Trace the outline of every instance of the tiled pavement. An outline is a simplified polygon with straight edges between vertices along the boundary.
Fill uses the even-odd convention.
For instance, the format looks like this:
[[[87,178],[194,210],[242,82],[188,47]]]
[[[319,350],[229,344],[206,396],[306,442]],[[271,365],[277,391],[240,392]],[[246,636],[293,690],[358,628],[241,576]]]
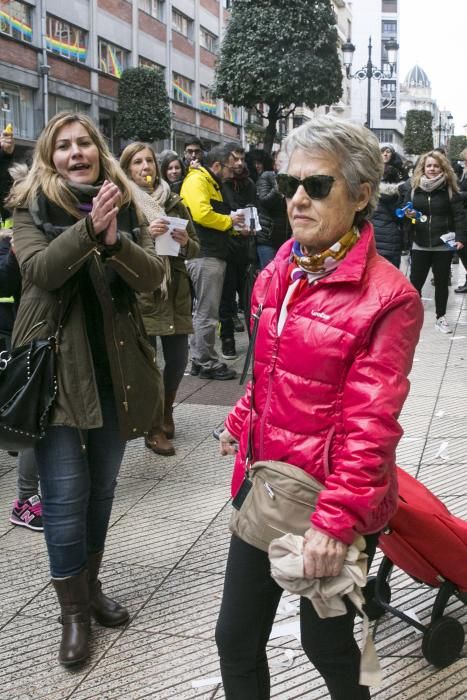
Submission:
[[[164,700],[219,700],[224,697],[213,638],[228,542],[230,458],[220,459],[211,433],[242,391],[237,382],[204,382],[196,378],[185,377],[175,413],[177,426],[176,457],[156,458],[138,441],[129,444],[121,473],[108,541],[102,577],[106,590],[129,607],[132,620],[126,629],[108,629],[92,626],[92,658],[84,668],[70,672],[59,667],[55,660],[60,629],[56,621],[57,607],[49,582],[43,536],[8,524],[9,507],[15,492],[15,460],[0,452],[0,700]],[[433,299],[425,300],[426,318],[411,377],[412,388],[401,418],[405,432],[398,451],[398,462],[444,499],[454,513],[467,519],[467,436],[466,432],[467,352],[467,297],[451,294],[448,316],[456,331],[449,337],[434,331]],[[372,695],[379,700],[467,699],[467,653],[447,669],[435,670],[421,655],[421,635],[397,619],[385,616],[374,627],[377,647],[384,671],[384,684]],[[302,654],[294,636],[271,639],[269,647],[274,698],[282,700],[328,698],[322,682]],[[393,600],[404,609],[415,611],[422,622],[428,619],[434,592],[396,570],[392,578]],[[467,607],[455,601],[447,610],[467,628]],[[295,599],[288,597],[277,621],[293,620]],[[246,342],[242,333],[238,346],[244,351]],[[426,297],[433,297],[433,289],[427,284]],[[462,270],[454,267],[455,283]],[[242,357],[233,364],[240,368]]]

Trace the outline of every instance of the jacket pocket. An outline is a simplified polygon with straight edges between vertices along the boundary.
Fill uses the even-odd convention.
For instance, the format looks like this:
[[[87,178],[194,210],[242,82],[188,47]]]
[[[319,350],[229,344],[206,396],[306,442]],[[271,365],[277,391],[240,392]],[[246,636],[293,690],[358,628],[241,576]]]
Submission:
[[[323,456],[323,465],[326,478],[332,473],[332,466],[330,456],[332,442],[335,432],[335,426],[333,425],[328,432],[325,442]]]

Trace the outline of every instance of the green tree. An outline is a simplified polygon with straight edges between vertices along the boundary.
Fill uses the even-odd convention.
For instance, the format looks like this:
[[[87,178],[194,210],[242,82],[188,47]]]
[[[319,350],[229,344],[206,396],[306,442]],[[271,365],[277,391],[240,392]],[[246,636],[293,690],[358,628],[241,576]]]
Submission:
[[[460,135],[454,135],[449,138],[448,159],[459,159],[460,154],[467,146],[467,137]]]
[[[342,94],[342,69],[338,54],[338,41],[335,16],[329,0],[234,0],[231,15],[221,47],[216,70],[215,89],[217,95],[233,105],[257,110],[260,116],[267,119],[264,147],[270,153],[277,131],[277,122],[291,114],[298,105],[305,104],[311,108],[321,105],[330,105],[338,101]]]
[[[170,114],[169,99],[166,88],[163,74],[161,70],[143,66],[143,67],[124,69],[119,83],[118,104],[118,111],[116,127],[117,132],[121,137],[132,140],[153,141],[166,138],[170,135]]]
[[[417,155],[424,153],[433,149],[432,114],[426,110],[408,110],[406,116],[406,124],[404,136],[404,149],[406,153]]]

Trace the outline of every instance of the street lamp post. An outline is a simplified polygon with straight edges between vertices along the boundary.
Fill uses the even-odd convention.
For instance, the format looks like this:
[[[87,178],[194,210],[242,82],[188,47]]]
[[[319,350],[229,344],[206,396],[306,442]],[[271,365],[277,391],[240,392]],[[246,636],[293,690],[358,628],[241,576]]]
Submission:
[[[447,150],[449,138],[451,134],[453,116],[449,111],[446,116],[447,123],[442,121],[443,112],[439,111],[439,120],[437,129],[438,133],[438,148],[440,148],[442,143],[441,138],[442,131],[444,133],[446,140],[445,146]]]
[[[367,64],[353,74],[351,72],[352,61],[355,50],[355,46],[349,40],[342,46],[343,60],[346,71],[347,78],[356,78],[360,80],[367,80],[367,110],[366,123],[368,128],[371,129],[371,79],[380,80],[384,78],[392,78],[394,73],[397,59],[397,53],[399,46],[396,40],[392,39],[385,42],[385,46],[388,55],[389,73],[385,73],[383,69],[379,68],[372,63],[372,44],[370,35],[368,47],[368,57]]]

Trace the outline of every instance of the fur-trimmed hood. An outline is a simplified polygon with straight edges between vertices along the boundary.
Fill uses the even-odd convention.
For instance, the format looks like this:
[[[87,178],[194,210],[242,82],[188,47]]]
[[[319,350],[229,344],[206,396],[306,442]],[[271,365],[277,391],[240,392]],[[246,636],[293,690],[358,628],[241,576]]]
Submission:
[[[379,190],[380,190],[380,195],[389,196],[399,195],[399,187],[400,183],[393,183],[381,182]]]

